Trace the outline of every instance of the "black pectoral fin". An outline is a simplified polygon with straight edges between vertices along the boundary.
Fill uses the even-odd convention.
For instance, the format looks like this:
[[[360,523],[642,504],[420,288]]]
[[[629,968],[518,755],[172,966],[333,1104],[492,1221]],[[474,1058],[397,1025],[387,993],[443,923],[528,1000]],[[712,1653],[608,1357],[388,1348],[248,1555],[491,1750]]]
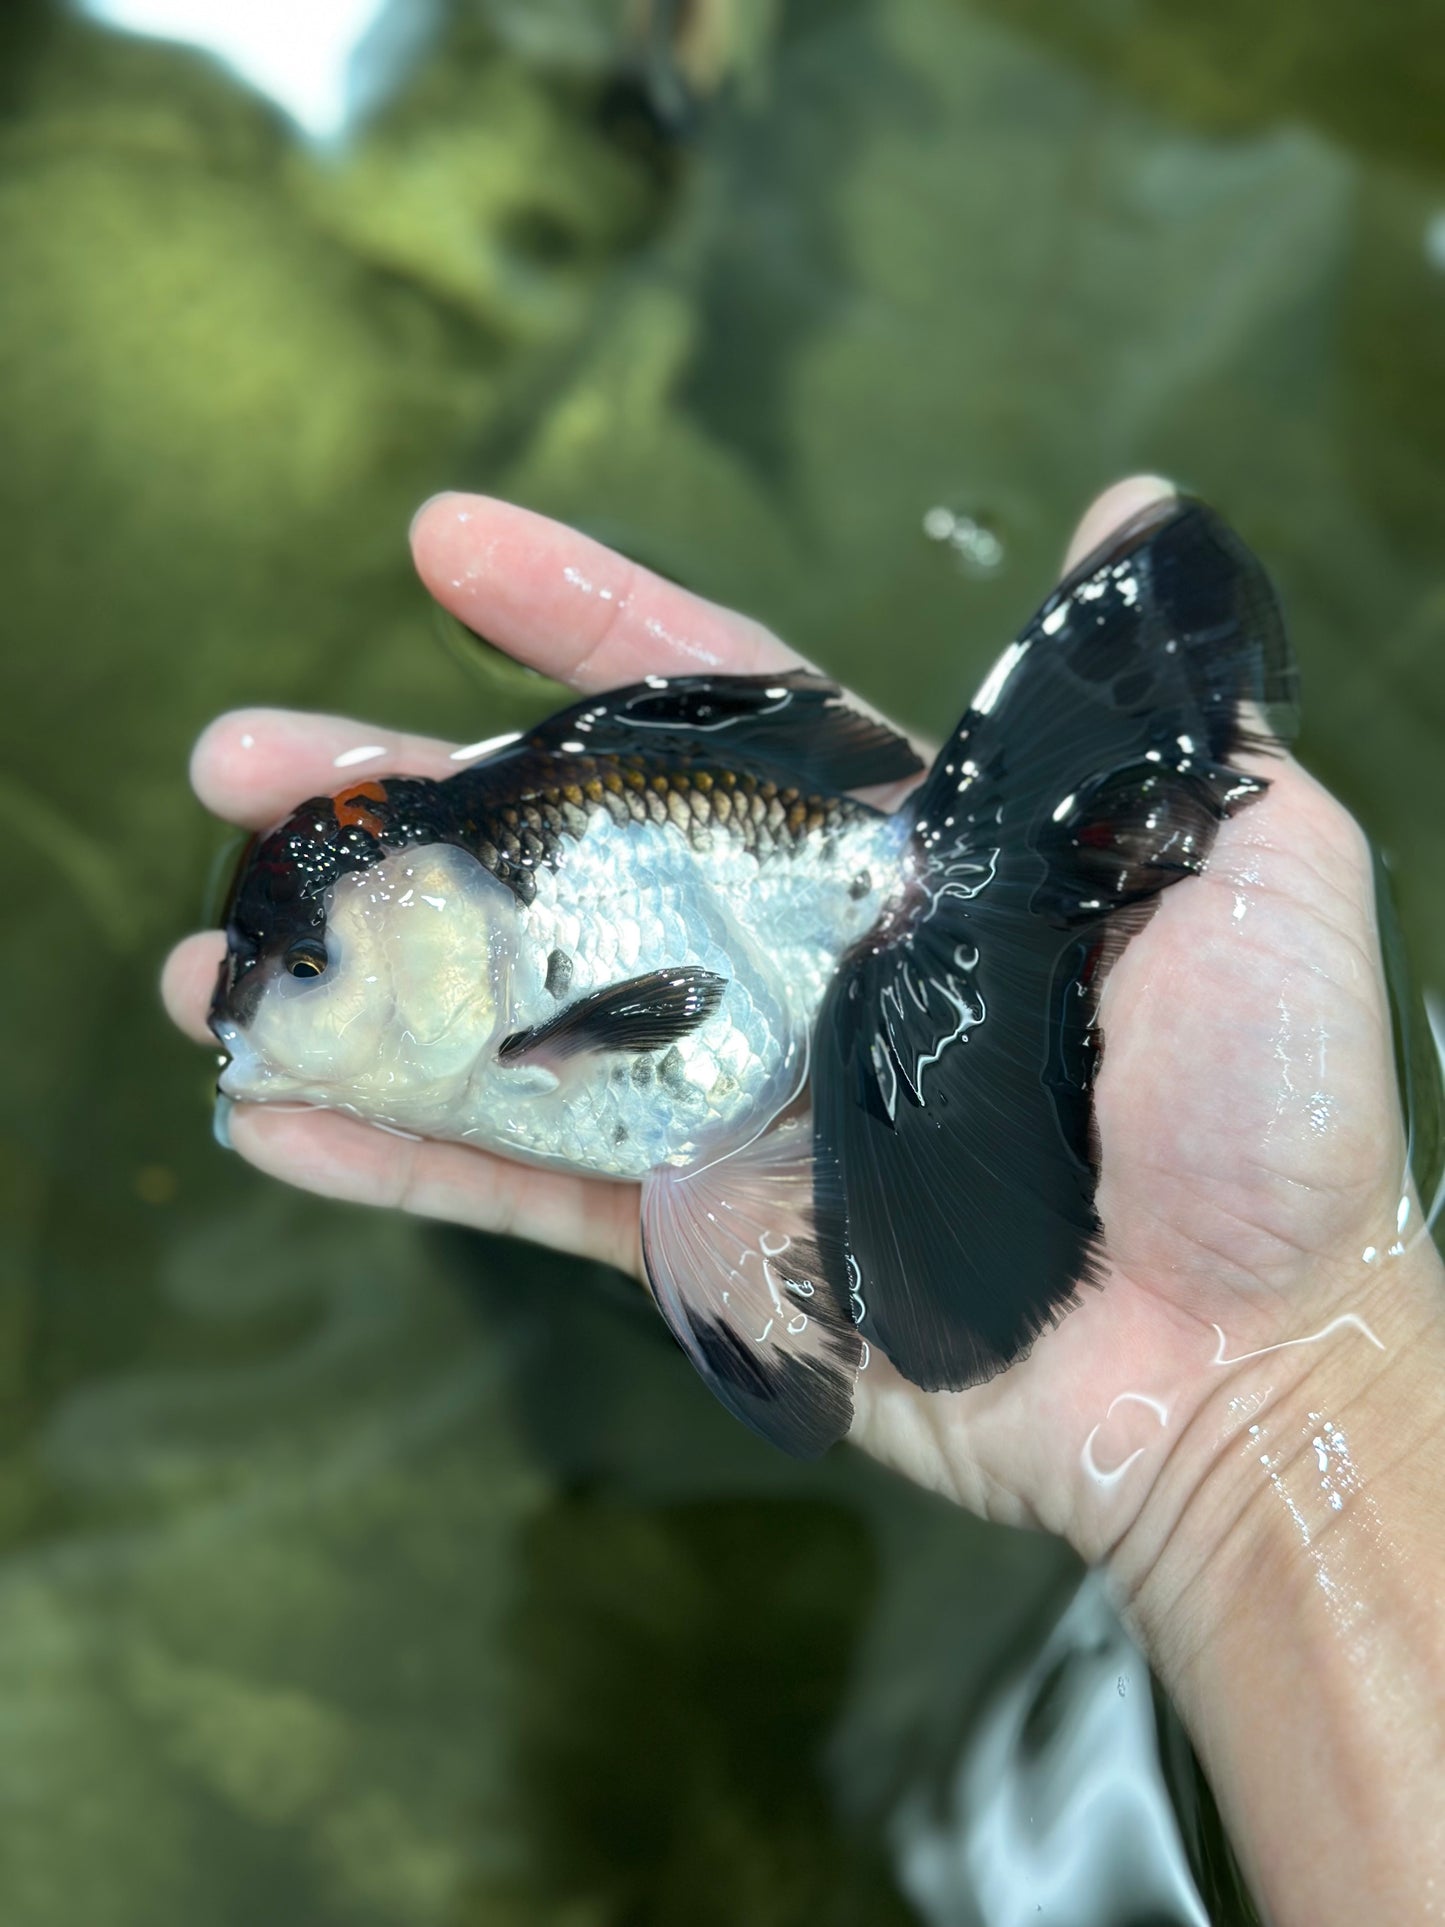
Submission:
[[[1145,512],[1071,576],[1009,648],[913,801],[916,899],[880,941],[875,936],[843,962],[821,1012],[812,1066],[818,1150],[841,1170],[840,1228],[860,1273],[861,1329],[911,1381],[931,1390],[976,1384],[1008,1366],[1102,1269],[1092,1085],[1098,1054],[1097,1007],[1109,963],[1144,924],[1160,893],[1204,868],[1221,821],[1265,792],[1268,783],[1232,759],[1286,741],[1295,726],[1295,670],[1267,577],[1242,543],[1202,504],[1175,500]]]
[[[576,1000],[546,1022],[508,1035],[497,1049],[498,1060],[505,1064],[543,1063],[592,1052],[644,1052],[668,1047],[701,1026],[717,1009],[729,980],[699,967],[683,966],[647,973],[595,991]]]
[[[718,757],[730,767],[803,790],[844,791],[899,781],[924,767],[907,740],[886,725],[848,706],[832,681],[811,671],[793,670],[774,676],[650,678],[647,682],[599,694],[549,719],[526,739],[531,748],[555,750],[568,743],[584,745],[591,753],[626,754],[641,750],[686,761]]]
[[[753,1143],[699,1170],[654,1170],[644,1186],[642,1213],[643,1250],[650,1287],[669,1327],[706,1383],[727,1409],[766,1439],[797,1457],[815,1457],[845,1435],[851,1423],[854,1385],[864,1350],[851,1316],[844,1251],[837,1230],[837,1181],[830,1165],[819,1172],[810,1122],[800,1116],[775,1125]]]

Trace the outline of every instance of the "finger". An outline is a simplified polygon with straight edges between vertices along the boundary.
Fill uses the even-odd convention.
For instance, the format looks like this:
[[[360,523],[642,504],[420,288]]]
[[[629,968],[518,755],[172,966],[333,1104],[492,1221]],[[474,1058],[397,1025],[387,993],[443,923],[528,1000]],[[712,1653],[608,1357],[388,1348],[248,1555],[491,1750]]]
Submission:
[[[389,1207],[497,1234],[513,1235],[640,1274],[640,1213],[637,1187],[514,1163],[467,1146],[404,1137],[330,1111],[237,1104],[228,1112],[226,1132],[230,1145],[258,1169],[307,1190],[343,1200]]]
[[[226,941],[221,931],[208,931],[188,937],[173,949],[163,967],[161,989],[164,1006],[172,1021],[187,1035],[198,1042],[216,1044],[207,1024],[207,1015]]]
[[[217,815],[248,828],[267,828],[308,796],[333,793],[352,781],[393,773],[432,777],[448,776],[481,751],[477,744],[458,752],[449,744],[338,717],[275,709],[231,711],[210,724],[197,741],[191,757],[191,782],[202,802]]]
[[[1087,509],[1068,547],[1063,570],[1065,575],[1133,516],[1177,493],[1173,484],[1157,476],[1143,475],[1126,479],[1105,490]]]
[[[703,649],[710,663],[737,672],[783,666],[800,659],[762,627],[670,585],[579,534],[522,509],[481,497],[442,496],[422,508],[414,530],[418,564],[430,587],[449,608],[536,666],[595,687],[677,667],[707,666],[689,647]],[[200,799],[217,814],[246,827],[266,827],[308,794],[330,793],[350,778],[399,772],[438,777],[452,773],[478,751],[338,717],[272,709],[232,711],[207,727],[192,754],[192,779]],[[1066,567],[1072,566],[1129,516],[1173,491],[1155,477],[1135,477],[1108,490],[1089,508],[1071,544]],[[597,606],[612,610],[610,637],[596,628]],[[484,557],[481,574],[464,579],[472,549]],[[567,632],[565,619],[574,602],[589,613]],[[463,571],[461,591],[444,575],[447,568]],[[493,613],[483,622],[483,601]]]
[[[762,673],[798,664],[800,658],[762,625],[695,595],[562,524],[512,504],[482,496],[447,492],[424,504],[413,524],[411,537],[416,565],[431,594],[470,628],[527,664],[586,691],[627,684],[647,674]]]

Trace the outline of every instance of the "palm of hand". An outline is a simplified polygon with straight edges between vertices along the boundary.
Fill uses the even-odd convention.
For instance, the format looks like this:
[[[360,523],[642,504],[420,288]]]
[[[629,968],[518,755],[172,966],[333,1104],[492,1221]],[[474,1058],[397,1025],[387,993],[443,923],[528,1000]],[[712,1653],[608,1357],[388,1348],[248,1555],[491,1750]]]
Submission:
[[[922,1395],[877,1358],[860,1379],[854,1437],[870,1451],[991,1516],[1037,1520],[1098,1551],[1122,1530],[1148,1481],[1146,1466],[1130,1481],[1135,1451],[1178,1433],[1220,1376],[1215,1353],[1257,1350],[1318,1329],[1339,1307],[1311,1302],[1321,1273],[1392,1235],[1403,1162],[1391,1066],[1389,1019],[1375,946],[1369,856],[1349,816],[1291,762],[1270,761],[1271,791],[1224,827],[1208,874],[1170,892],[1114,969],[1102,1008],[1107,1050],[1098,1090],[1108,1277],[1027,1358],[988,1385],[957,1394]],[[444,497],[417,524],[417,563],[433,592],[467,622],[582,689],[698,664],[745,672],[793,660],[767,633],[640,572],[575,534],[500,504]],[[265,1170],[315,1189],[529,1236],[640,1272],[637,1189],[514,1166],[456,1145],[409,1144],[332,1113],[284,1114],[244,1106],[231,1125],[234,1146]],[[275,819],[301,795],[334,788],[335,756],[362,740],[387,746],[367,772],[446,773],[446,746],[384,737],[339,720],[261,712],[223,718],[199,744],[193,770],[198,792],[217,812],[254,827]],[[166,1000],[180,1025],[202,1039],[219,933],[183,943],[167,967]],[[1091,511],[1074,545],[1084,551],[1159,487],[1124,484]]]

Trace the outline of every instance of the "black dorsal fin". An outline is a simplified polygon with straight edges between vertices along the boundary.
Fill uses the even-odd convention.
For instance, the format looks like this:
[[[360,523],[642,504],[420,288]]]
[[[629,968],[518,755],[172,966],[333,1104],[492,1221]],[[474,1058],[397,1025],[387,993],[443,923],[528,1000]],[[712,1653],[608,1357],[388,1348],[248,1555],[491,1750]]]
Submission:
[[[835,683],[813,671],[797,669],[770,676],[649,677],[645,682],[598,694],[556,714],[526,736],[521,749],[620,755],[638,752],[688,761],[711,760],[806,793],[848,791],[899,781],[917,773],[924,766],[905,738],[883,723],[849,706]]]
[[[591,1052],[641,1052],[664,1049],[699,1027],[716,1011],[729,980],[696,966],[677,966],[651,972],[596,990],[576,1000],[546,1022],[509,1035],[498,1048],[498,1061],[510,1065],[545,1063]]]

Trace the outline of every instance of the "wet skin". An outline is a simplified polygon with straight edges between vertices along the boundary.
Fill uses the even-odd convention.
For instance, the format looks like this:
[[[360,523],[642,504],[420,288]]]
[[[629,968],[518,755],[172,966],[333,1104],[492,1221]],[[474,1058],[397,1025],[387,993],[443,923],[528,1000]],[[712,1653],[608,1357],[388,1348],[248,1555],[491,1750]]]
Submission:
[[[1295,762],[1270,757],[1250,765],[1271,780],[1269,794],[1223,826],[1207,874],[1171,891],[1113,971],[1101,1007],[1106,1046],[1097,1095],[1108,1277],[1022,1361],[986,1387],[925,1396],[875,1358],[859,1382],[853,1440],[901,1471],[993,1519],[1043,1525],[1112,1568],[1155,1657],[1190,1712],[1190,1666],[1218,1640],[1210,1598],[1226,1573],[1275,1574],[1286,1593],[1298,1562],[1274,1527],[1281,1489],[1313,1538],[1352,1571],[1352,1506],[1330,1507],[1307,1432],[1357,1412],[1352,1495],[1380,1460],[1379,1496],[1391,1499],[1384,1463],[1425,1450],[1439,1423],[1439,1401],[1413,1378],[1441,1342],[1441,1278],[1416,1206],[1397,1238],[1405,1163],[1367,843],[1350,816]],[[589,692],[657,673],[774,670],[797,658],[763,628],[652,577],[583,537],[507,504],[451,494],[425,505],[412,531],[417,568],[439,602],[522,660]],[[453,1144],[409,1142],[334,1113],[290,1113],[242,1105],[230,1120],[233,1147],[261,1169],[313,1190],[535,1239],[640,1273],[636,1188],[526,1168]],[[450,747],[339,719],[257,710],[220,718],[196,747],[192,780],[205,805],[238,825],[266,827],[301,798],[362,775],[451,773]],[[222,941],[214,932],[187,939],[167,962],[164,994],[175,1021],[200,1041]],[[1070,548],[1080,557],[1164,487],[1144,478],[1114,488],[1091,507]],[[1261,1885],[1299,1897],[1292,1859],[1281,1876],[1269,1839],[1246,1847]],[[1387,1406],[1412,1416],[1388,1438],[1371,1417]],[[1229,1732],[1213,1743],[1219,1772],[1234,1772]],[[362,745],[382,752],[337,772],[336,758]],[[1259,1475],[1264,1440],[1286,1456]],[[1240,1766],[1239,1799],[1267,1812],[1252,1790]],[[1298,1879],[1325,1879],[1306,1855]],[[1209,1751],[1209,1719],[1193,1719]]]

